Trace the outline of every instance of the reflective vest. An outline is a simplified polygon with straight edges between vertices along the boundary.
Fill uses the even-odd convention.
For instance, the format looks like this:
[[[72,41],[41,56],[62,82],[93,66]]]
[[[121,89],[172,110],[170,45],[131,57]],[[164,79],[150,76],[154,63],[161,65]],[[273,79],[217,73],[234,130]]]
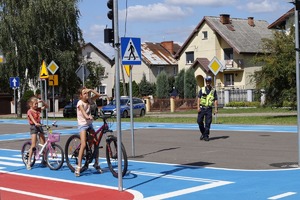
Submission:
[[[215,90],[212,88],[209,94],[206,94],[206,87],[202,87],[202,94],[200,102],[200,105],[205,106],[210,106],[210,108],[213,104],[214,100],[214,94]]]

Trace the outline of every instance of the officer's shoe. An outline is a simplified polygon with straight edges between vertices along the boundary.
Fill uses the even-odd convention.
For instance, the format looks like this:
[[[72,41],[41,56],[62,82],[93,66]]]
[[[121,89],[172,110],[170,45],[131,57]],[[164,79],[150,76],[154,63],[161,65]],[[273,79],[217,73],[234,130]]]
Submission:
[[[204,139],[204,141],[209,141],[209,137],[207,136],[205,136]]]
[[[203,134],[200,136],[200,140],[203,140],[204,139],[204,135]]]

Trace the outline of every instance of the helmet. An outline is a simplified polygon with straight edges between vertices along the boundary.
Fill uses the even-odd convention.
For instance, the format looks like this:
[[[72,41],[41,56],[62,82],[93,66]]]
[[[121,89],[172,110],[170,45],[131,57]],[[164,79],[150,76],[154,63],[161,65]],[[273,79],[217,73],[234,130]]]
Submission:
[[[207,81],[212,81],[212,77],[210,76],[208,76],[204,79]]]

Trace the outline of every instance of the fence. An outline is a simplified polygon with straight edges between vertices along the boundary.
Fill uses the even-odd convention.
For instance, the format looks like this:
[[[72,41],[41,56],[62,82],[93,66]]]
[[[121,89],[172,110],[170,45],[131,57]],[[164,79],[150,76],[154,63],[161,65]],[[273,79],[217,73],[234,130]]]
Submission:
[[[175,111],[196,109],[197,107],[197,98],[193,99],[181,99],[177,98],[173,99],[159,99],[153,98],[155,99],[147,99],[146,102],[148,104],[147,108],[149,113],[149,111],[153,112],[157,111],[164,112],[168,112],[173,110]],[[254,102],[255,90],[250,90],[236,89],[234,90],[221,90],[217,91],[218,99],[218,104],[219,108],[224,106],[230,102]],[[174,108],[171,108],[172,101],[174,101]]]

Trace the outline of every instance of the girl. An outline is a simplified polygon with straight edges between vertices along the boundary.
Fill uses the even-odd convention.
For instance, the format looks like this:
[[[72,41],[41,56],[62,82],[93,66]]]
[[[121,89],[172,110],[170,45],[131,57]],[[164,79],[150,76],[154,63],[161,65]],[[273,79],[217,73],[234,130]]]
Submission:
[[[29,109],[27,112],[27,116],[29,124],[30,124],[31,144],[31,148],[30,148],[28,160],[26,166],[27,170],[31,170],[31,160],[33,152],[35,149],[37,141],[37,134],[39,134],[40,142],[42,144],[46,143],[45,142],[45,138],[43,130],[41,126],[40,114],[43,109],[48,108],[48,105],[42,100],[40,100],[36,97],[31,97],[28,101]],[[39,104],[41,105],[39,108]]]
[[[100,97],[100,94],[94,90],[83,87],[83,88],[79,89],[79,95],[80,99],[77,104],[77,115],[78,127],[80,134],[81,146],[78,157],[78,165],[75,170],[75,176],[80,176],[80,171],[82,163],[82,158],[84,151],[86,147],[87,133],[87,129],[90,133],[94,133],[95,131],[93,127],[93,118],[91,114],[91,105],[96,99]],[[94,167],[99,173],[103,173],[98,163],[98,155],[95,159]],[[94,95],[95,96],[91,97],[90,93],[93,93]]]

